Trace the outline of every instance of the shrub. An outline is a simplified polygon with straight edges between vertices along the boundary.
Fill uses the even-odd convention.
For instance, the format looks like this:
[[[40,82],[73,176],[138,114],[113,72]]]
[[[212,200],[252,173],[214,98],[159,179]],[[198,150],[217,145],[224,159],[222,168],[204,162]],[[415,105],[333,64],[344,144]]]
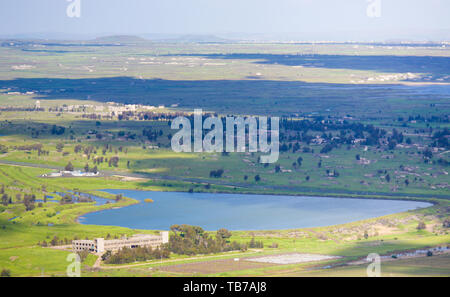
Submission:
[[[417,230],[422,230],[426,229],[426,224],[422,221],[423,222],[419,222],[417,228]]]
[[[11,277],[11,271],[8,269],[2,269],[0,276],[3,277]]]

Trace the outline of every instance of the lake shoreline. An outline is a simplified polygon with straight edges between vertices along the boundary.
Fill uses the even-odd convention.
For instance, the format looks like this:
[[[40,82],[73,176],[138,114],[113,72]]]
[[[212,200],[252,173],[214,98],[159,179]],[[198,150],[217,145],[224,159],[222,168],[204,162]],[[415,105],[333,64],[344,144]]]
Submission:
[[[229,230],[238,231],[259,231],[263,230],[267,231],[282,230],[291,230],[309,228],[324,227],[343,224],[356,222],[369,219],[400,213],[406,212],[418,209],[423,209],[431,207],[439,203],[438,201],[432,201],[425,199],[396,199],[364,197],[342,197],[303,195],[294,195],[280,194],[276,195],[268,193],[230,193],[208,192],[199,192],[191,193],[183,191],[151,191],[139,189],[103,189],[106,193],[113,194],[117,194],[113,191],[130,191],[142,194],[145,192],[154,193],[158,193],[161,204],[157,205],[164,205],[164,203],[169,203],[165,200],[178,199],[175,204],[171,205],[171,210],[170,212],[183,210],[181,216],[185,215],[192,203],[190,200],[190,195],[200,194],[204,197],[192,196],[194,202],[199,203],[202,199],[208,203],[219,203],[226,202],[231,204],[229,205],[222,205],[218,208],[220,212],[226,212],[228,207],[231,215],[237,215],[239,211],[243,211],[242,208],[242,202],[243,206],[250,210],[249,213],[257,218],[260,218],[256,214],[258,209],[264,213],[268,210],[263,208],[259,209],[264,204],[276,202],[279,197],[291,198],[299,198],[296,200],[290,200],[286,203],[282,205],[276,204],[275,206],[281,209],[285,208],[293,218],[298,220],[298,216],[293,216],[292,211],[306,211],[303,208],[289,207],[289,203],[309,203],[311,202],[316,204],[315,198],[328,199],[332,199],[328,201],[334,201],[330,207],[337,207],[337,209],[344,212],[335,212],[327,216],[326,212],[328,207],[328,202],[324,210],[320,205],[320,213],[324,215],[330,220],[338,220],[338,222],[328,223],[323,225],[319,224],[311,226],[304,226],[300,225],[291,227],[285,227],[275,226],[272,228],[251,228],[239,228],[233,227]],[[167,226],[161,227],[162,226],[148,227],[144,226],[130,225],[129,218],[136,220],[138,220],[139,214],[142,216],[150,214],[143,214],[141,213],[146,206],[144,205],[131,214],[127,214],[126,219],[127,223],[123,224],[111,223],[99,224],[96,222],[82,222],[85,218],[80,218],[88,214],[100,213],[104,210],[98,210],[81,215],[77,217],[76,223],[86,225],[111,226],[117,226],[131,229],[154,230],[167,229]],[[425,203],[424,205],[413,208],[412,206],[407,209],[403,210],[407,205],[397,204],[399,203],[389,206],[394,208],[393,212],[389,212],[389,208],[386,203],[381,204],[382,209],[372,205],[370,205],[381,201]],[[365,203],[360,203],[353,207],[360,207],[359,212],[353,213],[353,211],[349,211],[350,208],[339,209],[344,205],[348,207],[349,201],[337,202],[342,199],[366,200],[369,207],[364,207]],[[345,218],[345,212],[348,212],[350,216],[363,216],[347,221],[340,221],[344,215]],[[254,204],[246,205],[250,201],[237,196],[240,195],[247,195],[256,200],[250,202]],[[201,224],[197,224],[201,226],[210,223],[213,225],[217,224],[212,217]],[[134,197],[133,200],[138,201],[137,203],[143,203],[143,197]],[[203,206],[204,205],[196,205],[199,207],[192,210],[194,211],[201,211]],[[125,214],[127,212],[116,212],[116,217]],[[213,194],[220,194],[219,200],[214,199]],[[162,224],[168,218],[163,216],[162,222],[158,221],[158,224]],[[231,219],[228,225],[239,224],[232,220]],[[231,207],[238,207],[238,212],[232,211]],[[171,193],[179,195],[165,197]],[[285,221],[288,219],[283,216],[279,217]],[[130,193],[124,193],[124,197],[128,197]],[[184,206],[177,202],[188,203]],[[386,213],[376,213],[383,211],[383,206]],[[183,222],[174,222],[173,224],[179,224]],[[155,211],[152,209],[148,209],[149,212]],[[185,222],[188,224],[196,224],[196,223]],[[178,207],[173,208],[172,205],[177,205]],[[214,228],[204,227],[208,230]],[[317,207],[317,205],[313,206],[309,205],[309,207]],[[115,209],[120,209],[124,207],[118,207]],[[192,220],[192,218],[188,218],[187,221]],[[152,223],[145,220],[143,220],[147,223]],[[138,221],[141,225],[143,221]],[[137,204],[133,203],[130,207]],[[228,198],[233,200],[225,200]],[[259,201],[263,198],[263,202]],[[151,219],[155,219],[153,215]],[[220,219],[216,222],[220,223]],[[158,212],[156,216],[160,215]],[[237,203],[237,205],[231,202]],[[400,208],[400,211],[396,211]],[[110,211],[113,209],[107,209]]]

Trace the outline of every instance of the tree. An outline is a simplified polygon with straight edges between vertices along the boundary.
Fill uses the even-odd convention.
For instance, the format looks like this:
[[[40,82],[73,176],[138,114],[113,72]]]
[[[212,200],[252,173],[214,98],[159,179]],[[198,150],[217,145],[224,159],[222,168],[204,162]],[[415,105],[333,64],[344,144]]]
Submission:
[[[71,204],[73,201],[72,196],[68,194],[67,194],[63,196],[60,201],[60,204]]]
[[[214,170],[210,171],[210,177],[219,178],[221,178],[224,172],[224,170],[222,169],[217,169],[219,170]]]
[[[110,164],[108,164],[111,168],[111,165],[115,167],[118,167],[119,157],[115,156],[113,157],[111,157],[108,163]]]
[[[85,172],[89,172],[89,165],[87,162],[85,166],[84,165],[84,170]]]
[[[58,143],[56,146],[56,148],[58,152],[62,152],[63,148],[64,148],[64,144],[62,143]]]
[[[428,147],[423,153],[424,158],[430,159],[433,157],[433,153],[432,152]]]
[[[252,238],[248,245],[249,248],[262,248],[264,247],[264,243],[261,241],[255,241],[255,239],[253,236]]]
[[[4,154],[8,152],[8,147],[5,146],[0,144],[0,154]]]
[[[446,219],[443,223],[443,227],[446,228],[450,228],[450,220],[448,219]]]
[[[0,276],[3,277],[11,277],[11,271],[8,269],[3,269],[1,272]]]
[[[108,250],[108,251],[101,256],[102,260],[103,261],[107,261],[111,256],[112,255],[111,251]]]
[[[34,209],[35,207],[34,202],[35,204],[35,197],[32,196],[34,195],[25,194],[24,197],[23,203],[24,203],[26,210],[26,211],[30,211]]]
[[[417,230],[422,230],[426,229],[426,224],[422,221],[418,223]]]
[[[388,143],[388,146],[389,150],[394,150],[397,144],[397,142],[395,140],[391,139],[390,139]]]
[[[70,161],[65,167],[65,171],[74,171],[74,167]]]
[[[76,145],[74,148],[74,152],[77,153],[81,152],[83,150],[83,146],[81,145]]]
[[[256,182],[259,182],[261,178],[260,177],[259,175],[256,175],[254,178]]]
[[[7,194],[3,194],[1,200],[3,205],[6,206],[7,206],[9,201],[8,196]]]
[[[275,168],[275,172],[278,173],[282,170],[281,169],[280,165],[276,165]]]
[[[224,228],[222,228],[218,230],[216,234],[216,237],[219,238],[225,239],[225,240],[231,237],[232,235],[232,233],[226,229]]]

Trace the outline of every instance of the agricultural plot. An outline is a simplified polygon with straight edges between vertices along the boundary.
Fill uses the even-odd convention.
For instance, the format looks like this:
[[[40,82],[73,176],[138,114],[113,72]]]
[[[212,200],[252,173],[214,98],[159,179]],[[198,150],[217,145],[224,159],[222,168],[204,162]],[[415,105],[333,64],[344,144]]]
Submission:
[[[373,251],[382,254],[419,248],[426,249],[449,244],[450,153],[449,140],[450,89],[449,85],[450,49],[433,46],[402,46],[338,44],[164,44],[146,43],[115,45],[90,44],[82,46],[63,42],[49,43],[34,41],[0,42],[0,185],[2,201],[0,208],[0,268],[9,270],[13,276],[64,275],[68,251],[47,248],[66,244],[76,238],[112,238],[155,231],[78,224],[77,219],[85,213],[130,205],[139,201],[104,193],[102,189],[132,189],[158,191],[245,193],[416,200],[434,203],[432,207],[336,226],[289,230],[233,231],[229,240],[243,246],[255,239],[264,246],[230,256],[224,252],[217,255],[218,259],[207,260],[208,255],[189,256],[173,253],[170,259],[145,261],[114,267],[93,266],[96,260],[93,254],[84,259],[83,273],[88,276],[245,275],[263,276],[272,275],[361,275],[363,267],[336,267],[329,269],[313,269],[316,265],[341,264],[363,258]],[[190,116],[195,107],[223,118],[228,115],[253,115],[280,116],[280,155],[276,164],[264,165],[259,162],[260,153],[175,153],[171,148],[171,139],[176,131],[170,129],[170,123],[176,115]],[[395,275],[448,275],[448,255],[437,255],[420,259],[405,259],[386,264],[386,272]],[[91,176],[41,177],[66,169],[89,172]],[[112,202],[100,206],[84,198],[88,194],[108,199]],[[214,237],[216,231],[206,230]]]

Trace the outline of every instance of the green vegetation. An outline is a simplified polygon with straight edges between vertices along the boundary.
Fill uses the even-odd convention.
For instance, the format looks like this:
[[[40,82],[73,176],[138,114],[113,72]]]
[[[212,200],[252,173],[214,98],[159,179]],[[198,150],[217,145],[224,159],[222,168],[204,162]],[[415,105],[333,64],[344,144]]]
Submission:
[[[170,257],[170,252],[168,248],[164,246],[153,249],[150,247],[139,247],[131,249],[126,247],[121,249],[117,252],[113,254],[109,251],[102,256],[102,260],[107,264],[120,264],[137,262],[142,261],[147,261],[153,259],[166,259]]]
[[[382,254],[449,244],[449,133],[448,48],[370,45],[330,44],[148,44],[144,42],[119,47],[75,46],[63,43],[36,51],[38,41],[2,43],[0,51],[0,267],[2,276],[63,276],[67,266],[68,244],[74,239],[117,238],[123,235],[156,232],[109,226],[90,226],[79,224],[76,220],[85,213],[130,205],[138,202],[126,197],[111,195],[100,191],[107,188],[169,191],[255,193],[341,197],[419,200],[433,202],[433,207],[343,225],[293,230],[233,231],[221,230],[210,232],[176,225],[171,233],[170,250],[125,250],[118,254],[104,256],[105,263],[100,270],[93,268],[97,256],[83,255],[83,276],[193,275],[191,271],[175,272],[168,267],[175,264],[189,264],[276,253],[299,252],[336,255],[344,258],[319,264],[341,264],[364,257],[371,252]],[[174,153],[170,148],[170,140],[175,131],[170,129],[171,120],[178,115],[191,116],[193,109],[199,107],[222,118],[228,115],[280,115],[280,158],[276,164],[260,164],[260,153]],[[204,270],[200,275],[231,276],[240,275],[360,275],[364,269],[358,266],[313,271],[309,269],[317,263],[262,267],[252,267],[219,271]],[[448,256],[434,255],[428,259],[400,260],[385,265],[392,275],[448,275]],[[65,169],[99,174],[93,177],[48,177],[50,173]],[[108,199],[109,203],[98,205],[92,200],[94,196]]]
[[[171,225],[172,236],[170,238],[168,247],[171,252],[182,255],[187,255],[206,254],[223,252],[234,251],[246,251],[248,244],[240,244],[235,241],[231,242],[227,239],[231,238],[231,233],[225,229],[220,229],[216,234],[215,238],[212,237],[200,227],[196,226],[182,225]]]

